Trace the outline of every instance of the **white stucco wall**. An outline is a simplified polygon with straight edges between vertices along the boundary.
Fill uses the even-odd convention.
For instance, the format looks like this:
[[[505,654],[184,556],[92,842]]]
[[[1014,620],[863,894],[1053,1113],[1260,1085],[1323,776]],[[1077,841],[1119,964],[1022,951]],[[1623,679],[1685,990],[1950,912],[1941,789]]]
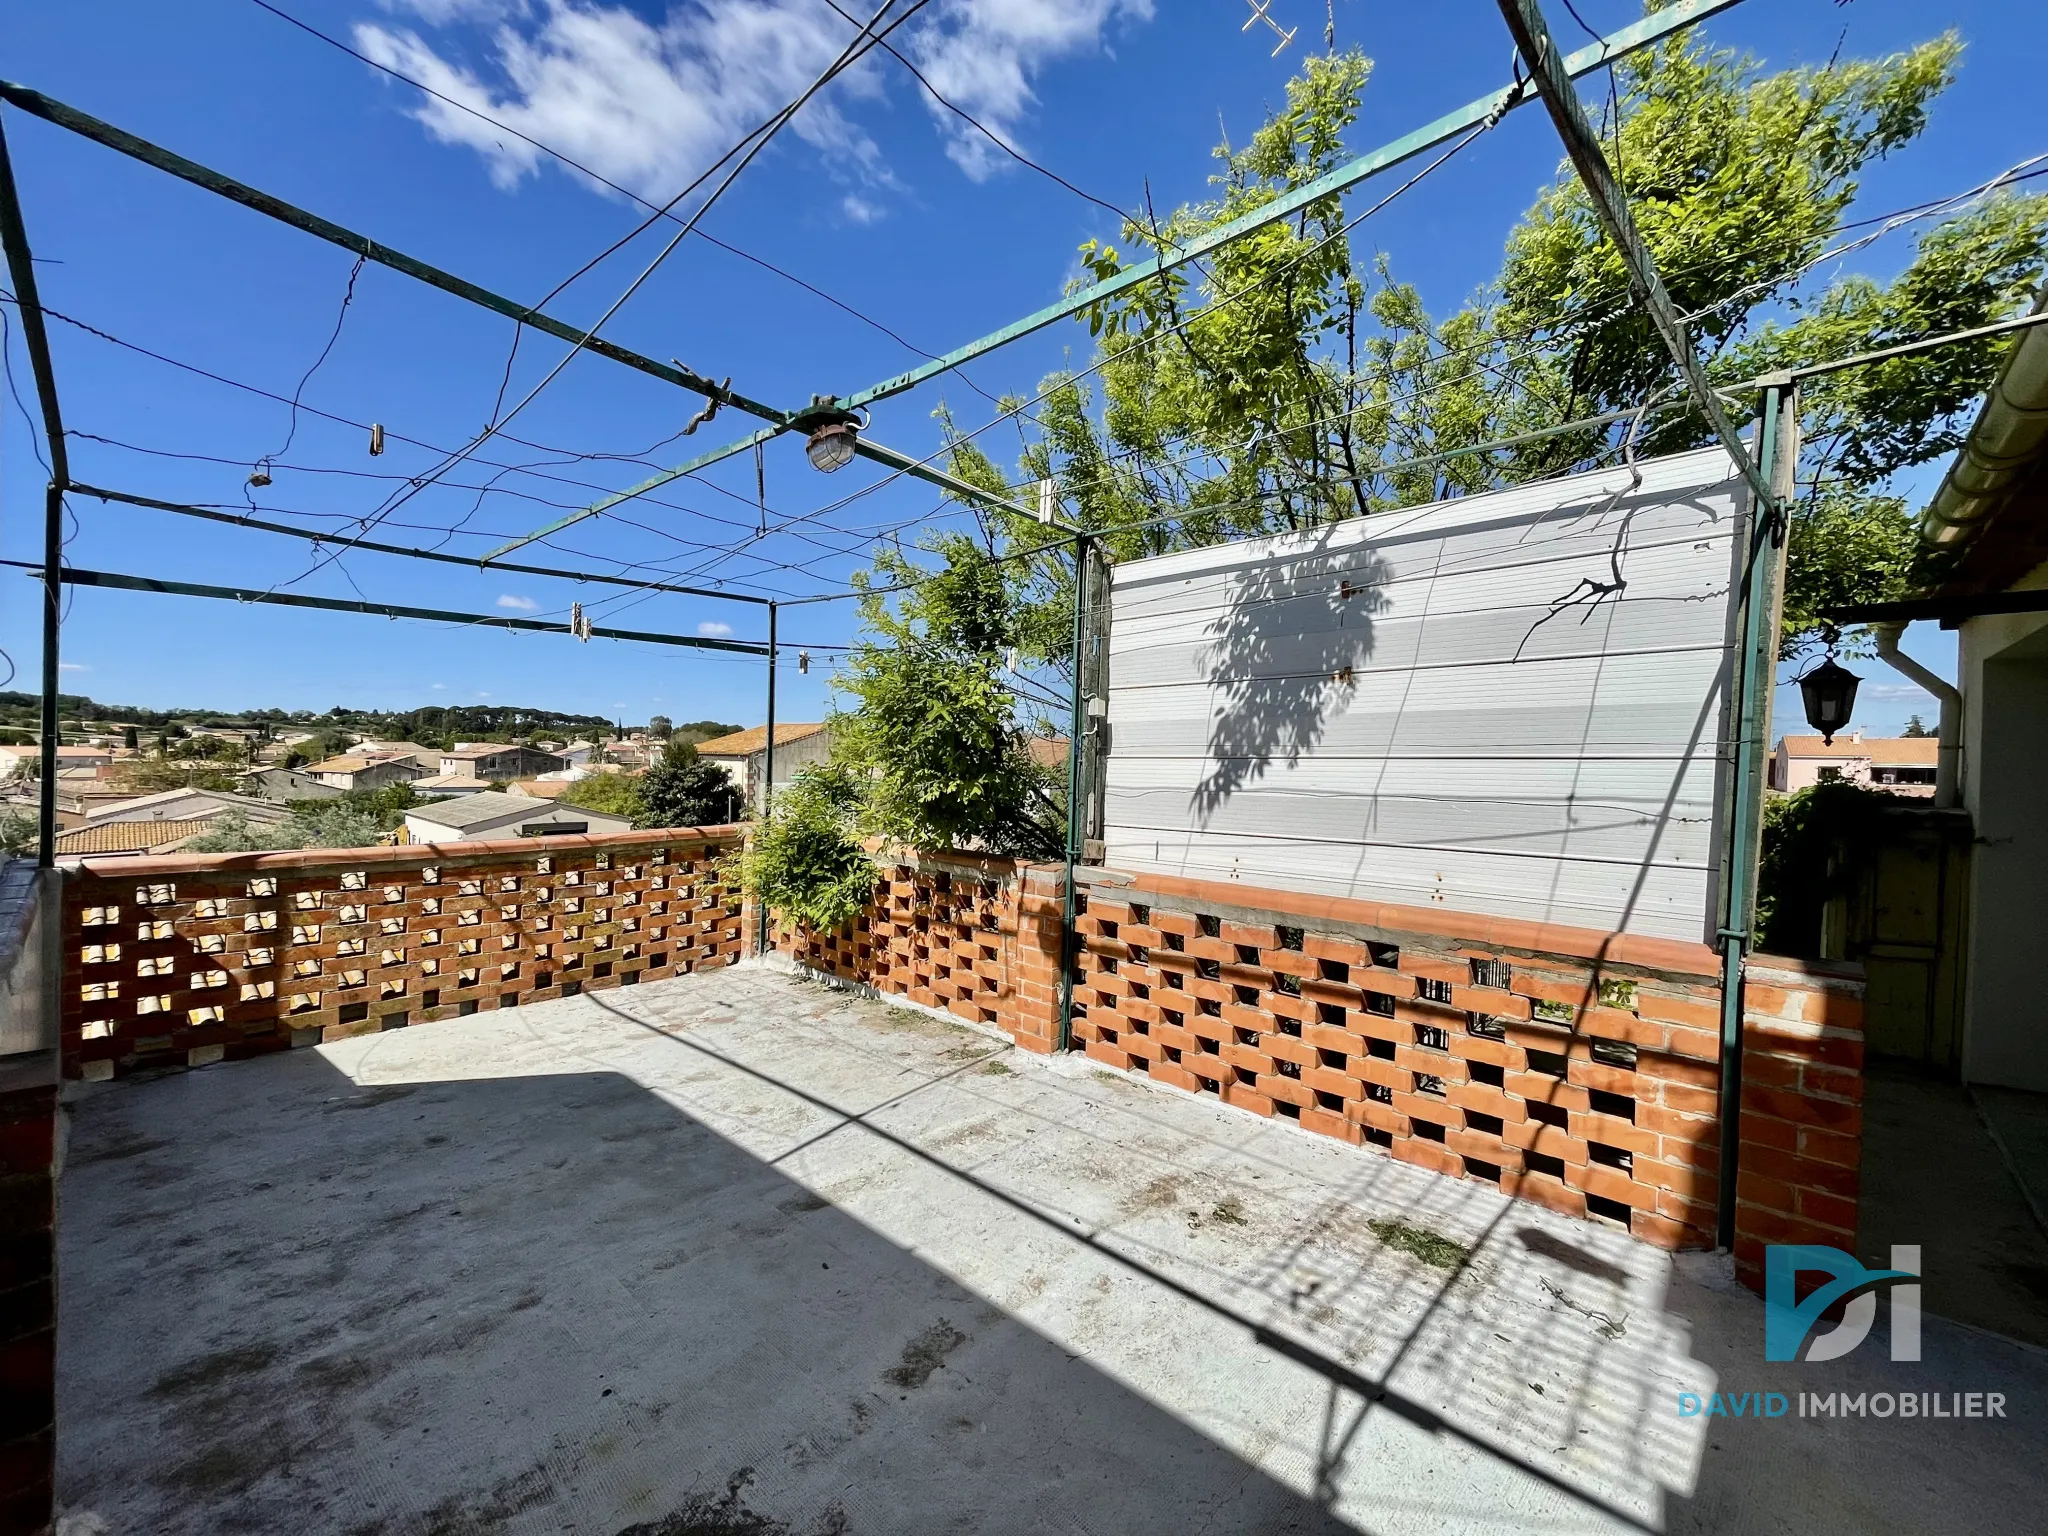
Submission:
[[[1960,668],[1964,707],[1963,799],[1973,823],[1967,998],[1965,1007],[1964,1074],[1966,1081],[2048,1091],[2048,988],[2041,980],[2040,953],[2048,928],[2048,736],[2048,614],[1989,616],[1968,620],[1960,628]],[[2017,584],[2021,589],[2048,589],[2048,565]]]

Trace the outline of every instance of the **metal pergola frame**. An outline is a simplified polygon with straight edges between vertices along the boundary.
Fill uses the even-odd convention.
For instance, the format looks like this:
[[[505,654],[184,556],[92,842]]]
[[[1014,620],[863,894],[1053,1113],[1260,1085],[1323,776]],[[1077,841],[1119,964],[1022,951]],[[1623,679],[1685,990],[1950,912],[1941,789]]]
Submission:
[[[1717,936],[1723,946],[1720,1237],[1732,1242],[1741,1073],[1742,965],[1752,937],[1764,762],[1783,586],[1787,508],[1797,456],[1798,389],[1802,379],[2048,322],[2048,313],[1925,339],[1718,388],[1709,384],[1571,83],[1733,6],[1741,0],[1681,0],[1568,55],[1560,53],[1535,0],[1497,0],[1529,74],[1256,210],[930,361],[859,391],[789,412],[586,332],[182,157],[24,86],[0,82],[0,101],[404,275],[765,423],[760,429],[474,558],[311,531],[223,511],[98,487],[72,479],[44,316],[4,132],[0,129],[0,227],[49,447],[51,475],[45,502],[43,587],[41,866],[54,863],[61,592],[65,585],[90,585],[555,633],[572,632],[569,625],[67,570],[62,563],[63,496],[68,492],[350,549],[738,602],[767,608],[766,644],[597,628],[590,635],[766,657],[766,733],[761,815],[773,797],[779,609],[855,596],[851,591],[781,599],[509,562],[504,555],[789,431],[818,408],[860,411],[1143,283],[1539,99],[1543,102],[1610,238],[1621,251],[1638,304],[1650,315],[1686,386],[1685,404],[1702,414],[1750,490],[1729,705],[1733,737]],[[1075,582],[1067,828],[1059,996],[1059,1046],[1071,1047],[1078,864],[1083,861],[1081,799],[1088,776],[1084,652],[1090,632],[1088,589],[1100,537],[1183,520],[1177,513],[1115,528],[1070,528],[1055,522],[1056,537],[994,558],[1027,559],[1071,547]],[[1032,511],[861,433],[855,451],[886,469],[933,485],[952,497],[1030,519]],[[1754,448],[1735,431],[1720,396],[1759,393],[1762,409]],[[1610,415],[1452,452],[1447,459],[1640,413]],[[767,947],[768,914],[763,906],[756,943]]]

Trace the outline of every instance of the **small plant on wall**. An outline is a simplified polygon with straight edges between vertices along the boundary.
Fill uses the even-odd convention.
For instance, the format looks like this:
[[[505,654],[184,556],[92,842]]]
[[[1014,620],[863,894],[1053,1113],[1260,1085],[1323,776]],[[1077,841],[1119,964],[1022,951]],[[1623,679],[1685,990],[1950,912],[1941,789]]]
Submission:
[[[739,857],[738,873],[747,893],[784,918],[814,932],[830,931],[845,925],[866,908],[874,887],[877,868],[860,841],[857,817],[862,798],[858,778],[844,767],[829,764],[804,768],[776,797],[772,814],[757,823],[747,848]]]

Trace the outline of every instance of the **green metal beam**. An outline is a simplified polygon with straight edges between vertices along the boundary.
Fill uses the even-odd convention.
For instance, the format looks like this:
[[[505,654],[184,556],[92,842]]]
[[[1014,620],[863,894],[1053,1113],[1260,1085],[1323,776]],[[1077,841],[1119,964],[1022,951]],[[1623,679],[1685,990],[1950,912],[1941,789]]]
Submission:
[[[343,249],[514,320],[662,380],[767,419],[785,421],[785,413],[722,388],[719,384],[684,368],[658,362],[378,242],[140,138],[44,94],[15,83],[0,81],[0,99],[26,112],[266,216],[327,241]]]
[[[572,626],[551,622],[255,590],[229,588],[69,568],[61,573],[61,582],[67,585],[149,592],[421,620],[518,631],[569,634]],[[764,644],[597,627],[586,632],[596,637],[758,656],[769,654]]]
[[[400,546],[300,528],[240,514],[133,494],[75,482],[71,489],[99,499],[298,538],[315,544],[344,545],[350,548],[483,569],[482,559],[408,546]],[[603,574],[501,562],[490,569],[772,607],[772,599]]]
[[[348,251],[574,345],[773,424],[774,428],[690,461],[483,557],[486,561],[748,449],[785,429],[799,415],[751,398],[681,366],[662,363],[471,282],[138,137],[33,89],[10,82],[0,82],[0,98],[28,113]],[[862,442],[858,450],[866,457],[959,495],[1008,507],[982,490],[878,443]]]
[[[552,523],[488,551],[482,558],[487,563],[568,528],[588,518],[600,515],[622,504],[773,439],[783,431],[783,427],[773,426],[756,431],[746,438],[695,458],[565,516]]]
[[[500,557],[701,470],[778,437],[786,429],[776,425],[681,464],[485,553],[482,560],[494,564]],[[1027,509],[896,450],[862,437],[855,440],[857,455],[955,495],[1022,516],[1034,516]]]
[[[903,392],[1279,220],[1287,218],[1318,199],[1340,193],[1378,173],[1426,151],[1537,95],[1534,85],[1526,81],[1467,105],[1266,205],[1209,232],[1169,256],[1150,258],[958,349],[835,402],[839,408],[857,409]],[[1741,0],[1683,0],[1568,56],[1563,66],[1572,77],[1590,73],[1734,5]],[[486,560],[752,448],[763,436],[758,433],[697,458],[487,555]],[[864,438],[857,449],[865,456],[952,493],[1018,513],[1025,510]]]
[[[0,132],[0,232],[38,396],[47,443],[51,476],[45,490],[43,559],[40,569],[42,585],[39,824],[38,865],[45,870],[54,866],[59,728],[60,647],[62,606],[58,575],[62,560],[63,497],[69,478],[67,444],[33,259],[4,134]]]
[[[851,410],[897,394],[1195,259],[1267,225],[1289,217],[1315,201],[1345,191],[1376,174],[1439,145],[1536,95],[1534,84],[1524,82],[1474,101],[1264,206],[1203,234],[1168,256],[1150,258],[945,355],[890,378],[837,402]],[[1567,56],[1562,67],[1570,77],[1588,74],[1732,6],[1741,0],[1682,0]]]
[[[1692,400],[1749,484],[1757,512],[1774,514],[1775,502],[1769,486],[1726,413],[1700,361],[1687,328],[1664,287],[1654,261],[1635,224],[1627,202],[1572,83],[1570,61],[1562,60],[1537,0],[1498,0],[1499,8],[1569,156],[1606,233],[1623,259],[1632,287],[1684,379]]]

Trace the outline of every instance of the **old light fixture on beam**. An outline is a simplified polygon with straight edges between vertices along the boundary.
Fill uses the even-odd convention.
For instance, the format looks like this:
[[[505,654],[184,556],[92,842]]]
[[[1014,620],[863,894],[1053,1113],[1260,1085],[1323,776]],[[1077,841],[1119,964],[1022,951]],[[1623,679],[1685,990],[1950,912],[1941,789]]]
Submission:
[[[832,473],[846,466],[855,457],[858,434],[865,422],[858,413],[838,408],[830,395],[815,395],[809,408],[795,417],[790,425],[806,435],[805,453],[811,465],[820,472]]]

